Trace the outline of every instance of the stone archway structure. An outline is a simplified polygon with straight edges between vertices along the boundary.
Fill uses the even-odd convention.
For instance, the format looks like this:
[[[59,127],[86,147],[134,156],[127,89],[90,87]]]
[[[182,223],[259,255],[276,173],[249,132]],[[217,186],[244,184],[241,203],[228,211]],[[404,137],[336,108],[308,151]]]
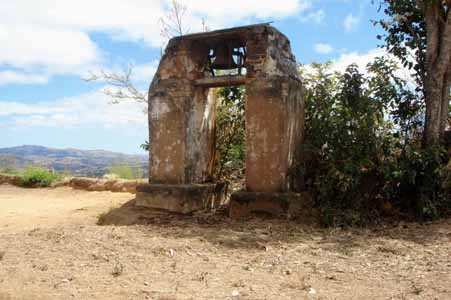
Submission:
[[[245,106],[246,120],[246,190],[231,195],[230,212],[233,217],[239,217],[257,209],[279,214],[289,209],[289,203],[297,199],[291,171],[299,159],[299,147],[302,143],[304,120],[303,88],[298,73],[296,61],[291,51],[289,39],[268,23],[248,26],[182,36],[170,40],[149,89],[149,128],[150,148],[149,169],[150,179],[149,184],[140,185],[137,189],[136,205],[186,213],[215,206],[222,203],[222,186],[211,182],[215,155],[215,98],[209,88],[236,85],[246,85],[246,102]],[[232,64],[240,70],[222,76],[213,70],[215,63],[219,65],[219,49],[229,49],[228,56],[236,55]]]

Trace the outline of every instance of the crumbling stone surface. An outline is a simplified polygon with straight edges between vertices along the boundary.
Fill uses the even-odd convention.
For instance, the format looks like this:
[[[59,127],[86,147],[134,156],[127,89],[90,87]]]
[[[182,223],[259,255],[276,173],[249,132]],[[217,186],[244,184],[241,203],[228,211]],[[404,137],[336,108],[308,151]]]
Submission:
[[[253,192],[240,191],[232,194],[229,211],[229,216],[232,218],[237,219],[248,216],[253,213],[266,213],[272,215],[284,217],[291,219],[298,218],[302,218],[304,221],[310,219],[313,221],[317,219],[317,213],[313,208],[313,203],[311,195],[307,192],[299,193],[275,193]]]
[[[142,182],[134,180],[111,180],[91,178],[78,177],[74,177],[64,181],[59,184],[65,186],[69,186],[75,189],[79,189],[89,191],[102,191],[121,192],[136,193],[136,186],[142,183]]]
[[[242,84],[246,85],[246,191],[251,192],[282,193],[293,191],[291,170],[300,159],[299,147],[302,143],[304,118],[303,86],[299,77],[295,58],[291,51],[289,39],[269,24],[256,25],[182,36],[170,40],[149,89],[149,138],[151,142],[149,169],[153,184],[162,184],[177,189],[177,185],[195,185],[210,182],[212,178],[215,155],[215,115],[216,99],[209,89],[213,87]],[[214,76],[207,70],[210,52],[224,45],[240,45],[245,48],[245,74],[218,76]],[[159,191],[152,190],[147,192],[160,195]],[[190,202],[183,194],[176,194]],[[142,192],[139,197],[146,197]]]
[[[136,185],[143,184],[142,180],[105,179],[96,178],[76,177],[68,177],[54,183],[49,187],[54,188],[66,186],[71,187],[77,189],[88,191],[102,191],[121,192],[136,193]],[[0,184],[8,184],[18,186],[22,186],[22,181],[19,176],[7,175],[0,174]]]
[[[21,182],[21,178],[19,176],[11,175],[0,174],[0,184],[9,184],[13,185],[20,186]]]
[[[154,184],[143,184],[138,186],[137,187],[137,194],[135,205],[145,207],[156,209],[161,209],[173,212],[188,214],[196,211],[205,210],[210,210],[219,207],[224,204],[226,193],[226,184],[204,184],[176,185]]]
[[[291,80],[286,82],[278,78],[277,80],[254,80],[247,86],[248,94],[246,101],[246,184],[248,191],[259,192],[283,192],[291,190],[290,169],[297,162],[299,155],[296,151],[302,140],[303,125],[304,121],[302,112],[304,108],[302,102],[295,99],[302,99],[302,90],[299,82]]]

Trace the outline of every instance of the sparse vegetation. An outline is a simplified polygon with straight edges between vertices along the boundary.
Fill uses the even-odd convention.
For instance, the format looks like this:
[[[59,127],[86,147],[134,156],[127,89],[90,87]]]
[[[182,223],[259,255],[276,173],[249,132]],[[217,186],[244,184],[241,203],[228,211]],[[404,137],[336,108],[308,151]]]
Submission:
[[[374,220],[386,213],[414,217],[418,220],[433,219],[447,215],[451,210],[449,158],[444,140],[446,131],[450,129],[449,100],[449,43],[442,42],[448,39],[451,27],[449,21],[449,1],[377,0],[387,19],[372,22],[376,25],[380,25],[386,33],[377,37],[385,42],[385,48],[400,61],[404,69],[409,69],[412,73],[409,81],[399,77],[401,66],[391,61],[379,57],[370,63],[364,73],[355,64],[340,72],[333,72],[328,64],[310,64],[309,71],[302,74],[307,88],[304,154],[305,161],[293,169],[300,179],[299,187],[312,193],[322,213],[324,223],[331,226],[350,225],[361,225]],[[241,182],[244,174],[245,145],[244,89],[240,87],[219,88],[216,127],[216,156],[214,180]],[[122,75],[104,73],[90,80],[103,79],[115,88],[116,93],[107,93],[116,103],[125,99],[147,104],[147,97],[133,86],[130,67]],[[187,8],[176,1],[172,1],[172,13],[162,19],[162,34],[168,38],[186,33],[183,17]],[[120,177],[130,179],[135,178],[132,169],[125,166],[118,166],[109,171]],[[154,141],[147,141],[141,147],[148,151]]]
[[[15,299],[194,299],[198,300],[221,299],[451,299],[451,0],[292,1],[191,1],[187,0],[141,1],[0,1],[0,87],[0,142],[9,148],[0,148],[0,300]],[[144,140],[146,120],[150,137],[140,146],[149,155],[133,155],[100,150],[79,150],[74,147],[125,149]],[[85,80],[97,82],[92,88],[77,84],[77,79],[87,67],[104,66]],[[35,142],[52,146],[66,144],[70,149],[59,149],[29,145],[8,147],[12,143]],[[214,32],[197,34],[202,17],[209,17]],[[134,75],[132,64],[118,72],[118,64],[128,58],[137,63]],[[377,32],[384,50],[377,50],[371,35]],[[128,100],[143,107],[141,118],[136,108],[123,103]],[[378,5],[381,14],[369,11],[367,1]],[[118,107],[107,108],[102,92]],[[162,46],[159,66],[157,45]],[[203,18],[202,31],[209,31]],[[297,65],[295,57],[308,64]],[[157,36],[159,20],[161,37]]]
[[[242,299],[379,299],[448,299],[450,294],[449,236],[451,225],[449,220],[421,224],[406,222],[398,225],[380,227],[376,229],[323,229],[285,220],[255,218],[240,222],[231,222],[227,218],[204,213],[186,216],[150,210],[137,211],[135,207],[124,205],[134,197],[129,194],[93,193],[84,191],[40,190],[29,191],[10,186],[0,186],[0,255],[7,251],[0,263],[0,299],[36,299],[36,294],[43,299],[71,299],[76,291],[76,299],[122,299],[126,298],[151,299],[234,299],[226,296],[237,290]],[[95,225],[97,215],[113,206],[120,208],[108,227]],[[419,298],[414,295],[422,290]],[[360,278],[356,283],[356,273]]]
[[[5,168],[0,168],[0,174],[11,175],[18,175],[19,173],[20,172],[16,169],[11,167],[3,167]]]
[[[389,208],[390,212],[415,217],[420,220],[437,218],[446,215],[451,206],[449,194],[443,187],[445,169],[448,158],[445,149],[440,146],[425,149],[421,147],[421,140],[423,125],[421,100],[396,73],[398,67],[394,62],[378,58],[367,66],[367,74],[362,74],[353,64],[343,73],[332,72],[328,65],[313,65],[313,72],[304,73],[307,88],[306,111],[306,132],[305,157],[309,157],[300,171],[306,179],[307,188],[313,192],[317,206],[321,209],[324,224],[333,226],[348,225],[359,225],[375,221]]]
[[[20,173],[21,180],[21,184],[26,187],[47,187],[60,178],[58,174],[47,169],[40,167],[32,166],[28,166],[24,171]]]
[[[121,163],[117,163],[110,166],[109,170],[109,174],[113,174],[117,176],[118,178],[130,180],[143,178],[143,171],[141,167],[137,164],[136,166],[132,166],[128,164]]]
[[[236,180],[244,177],[245,141],[245,99],[244,101],[245,89],[243,86],[228,87],[221,88],[217,91],[218,95],[216,126],[216,152],[218,157],[216,158],[215,177],[218,180]]]

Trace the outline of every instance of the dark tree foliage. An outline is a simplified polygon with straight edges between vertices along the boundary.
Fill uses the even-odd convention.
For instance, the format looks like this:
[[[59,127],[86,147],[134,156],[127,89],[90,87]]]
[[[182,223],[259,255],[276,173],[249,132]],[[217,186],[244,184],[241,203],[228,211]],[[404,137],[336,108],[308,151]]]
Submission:
[[[451,76],[451,0],[380,0],[379,4],[387,18],[373,23],[380,25],[385,30],[385,34],[377,37],[385,42],[384,46],[402,62],[404,66],[414,71],[417,87],[417,92],[422,94],[425,105],[425,118],[423,140],[425,148],[444,141],[446,128],[450,126],[449,119]]]
[[[216,153],[217,155],[215,173],[215,178],[219,180],[238,180],[243,178],[244,172],[245,144],[245,103],[244,96],[245,90],[243,86],[232,86],[218,89],[218,97],[216,121]]]
[[[423,150],[418,145],[418,127],[421,123],[417,107],[418,100],[416,94],[407,86],[405,81],[396,76],[397,64],[382,58],[378,58],[368,65],[366,74],[362,74],[355,65],[350,65],[344,73],[332,72],[328,65],[313,65],[313,71],[303,73],[307,89],[306,100],[306,140],[304,155],[306,159],[300,171],[306,179],[306,188],[312,191],[320,211],[324,224],[333,226],[348,225],[360,225],[377,220],[385,213],[394,213],[415,215],[421,218],[435,218],[446,212],[443,208],[450,205],[441,187],[444,169],[443,165],[446,155],[440,148]]]
[[[384,20],[374,21],[374,23],[379,25],[386,31],[386,35],[377,35],[378,39],[383,40],[388,51],[400,59],[404,67],[414,70],[417,84],[417,91],[422,92],[424,84],[426,53],[427,43],[426,30],[423,13],[421,9],[416,5],[416,1],[381,1],[380,6],[385,15],[394,17],[394,20]]]

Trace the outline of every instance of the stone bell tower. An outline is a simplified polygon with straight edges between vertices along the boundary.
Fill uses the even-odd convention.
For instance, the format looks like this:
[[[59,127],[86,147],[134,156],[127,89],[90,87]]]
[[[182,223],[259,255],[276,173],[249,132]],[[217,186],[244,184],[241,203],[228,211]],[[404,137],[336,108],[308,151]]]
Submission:
[[[246,85],[245,107],[246,121],[246,189],[231,195],[230,216],[238,217],[257,210],[262,210],[274,213],[283,213],[297,197],[293,185],[292,168],[300,159],[299,147],[303,137],[304,115],[303,89],[298,73],[296,61],[291,51],[289,39],[268,23],[249,26],[181,36],[170,40],[149,89],[149,127],[150,149],[149,169],[150,177],[149,183],[137,187],[137,205],[185,213],[213,207],[223,203],[223,185],[211,181],[215,157],[215,116],[216,100],[209,88],[238,85]]]

